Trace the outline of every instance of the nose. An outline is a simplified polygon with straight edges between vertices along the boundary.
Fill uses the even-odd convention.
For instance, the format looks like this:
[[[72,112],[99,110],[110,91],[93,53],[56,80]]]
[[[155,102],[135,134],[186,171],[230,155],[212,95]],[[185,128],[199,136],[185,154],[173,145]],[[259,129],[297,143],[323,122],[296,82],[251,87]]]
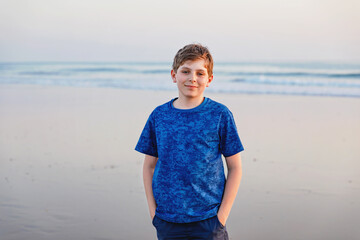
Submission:
[[[196,82],[196,74],[194,73],[190,75],[189,81],[192,82]]]

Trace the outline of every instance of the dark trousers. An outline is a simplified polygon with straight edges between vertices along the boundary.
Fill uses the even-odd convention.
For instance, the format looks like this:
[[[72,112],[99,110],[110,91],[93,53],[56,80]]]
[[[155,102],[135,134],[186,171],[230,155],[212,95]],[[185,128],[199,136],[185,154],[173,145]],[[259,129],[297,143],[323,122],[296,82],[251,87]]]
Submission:
[[[187,239],[206,240],[227,240],[229,239],[226,227],[221,224],[216,216],[205,220],[195,222],[187,223],[176,223],[168,222],[159,218],[155,215],[153,220],[153,224],[157,231],[157,236],[159,240]]]

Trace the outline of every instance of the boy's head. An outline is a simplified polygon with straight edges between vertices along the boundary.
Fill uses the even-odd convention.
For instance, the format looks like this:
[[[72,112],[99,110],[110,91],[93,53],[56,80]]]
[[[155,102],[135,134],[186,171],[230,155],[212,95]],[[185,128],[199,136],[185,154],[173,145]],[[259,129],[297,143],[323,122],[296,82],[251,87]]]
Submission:
[[[189,44],[180,49],[175,56],[174,59],[172,67],[173,71],[176,73],[179,67],[187,61],[194,61],[200,59],[204,59],[205,64],[205,68],[207,69],[209,77],[213,75],[213,59],[207,47],[203,46],[200,44]]]

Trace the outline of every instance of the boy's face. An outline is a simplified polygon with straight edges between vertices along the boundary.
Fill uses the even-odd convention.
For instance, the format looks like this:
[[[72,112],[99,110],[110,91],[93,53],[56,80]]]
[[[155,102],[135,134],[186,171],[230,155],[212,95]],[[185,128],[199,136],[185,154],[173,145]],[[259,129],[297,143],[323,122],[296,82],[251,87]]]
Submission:
[[[203,93],[206,87],[208,87],[212,80],[214,76],[209,76],[207,69],[205,66],[205,59],[198,59],[193,61],[189,60],[185,62],[178,69],[176,73],[173,69],[171,72],[171,75],[174,83],[176,83],[179,90],[179,97],[192,98],[203,98]]]

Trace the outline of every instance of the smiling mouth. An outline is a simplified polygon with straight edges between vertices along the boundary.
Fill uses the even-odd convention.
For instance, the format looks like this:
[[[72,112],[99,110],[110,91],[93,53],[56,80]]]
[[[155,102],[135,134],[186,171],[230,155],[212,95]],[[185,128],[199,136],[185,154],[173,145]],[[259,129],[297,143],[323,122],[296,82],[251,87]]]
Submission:
[[[196,86],[186,85],[185,84],[186,87],[193,88],[198,88]]]

